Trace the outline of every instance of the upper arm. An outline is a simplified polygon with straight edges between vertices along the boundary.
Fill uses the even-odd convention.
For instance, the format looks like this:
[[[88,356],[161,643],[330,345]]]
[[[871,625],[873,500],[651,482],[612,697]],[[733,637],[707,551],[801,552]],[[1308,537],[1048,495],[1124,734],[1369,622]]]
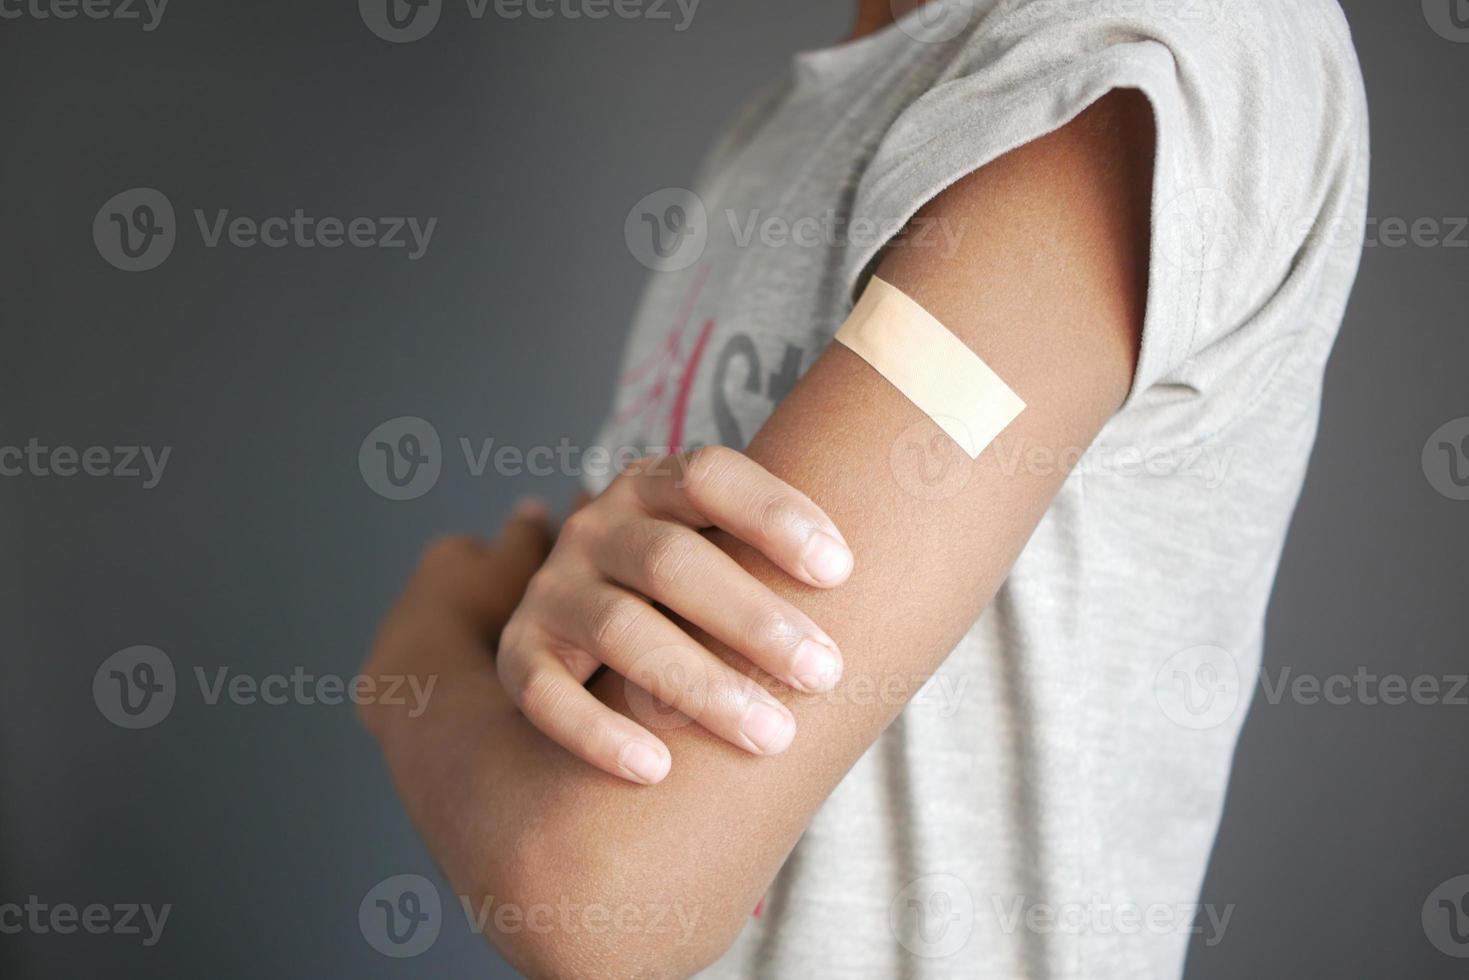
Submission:
[[[673,772],[656,787],[636,788],[597,772],[556,749],[526,740],[522,748],[545,756],[517,795],[529,809],[512,884],[522,902],[554,902],[572,890],[581,902],[681,909],[696,931],[685,943],[640,942],[615,954],[640,958],[628,968],[690,972],[727,947],[821,802],[979,617],[1066,477],[1061,466],[1024,466],[1034,451],[1073,464],[1127,395],[1135,366],[1145,303],[1154,135],[1149,105],[1137,92],[1116,90],[1060,130],[995,161],[946,190],[921,213],[958,231],[959,248],[948,254],[916,247],[889,250],[878,273],[917,300],[985,360],[1028,405],[1016,421],[973,463],[869,365],[840,345],[830,345],[746,449],[751,457],[816,501],[841,528],[857,558],[847,584],[825,592],[796,583],[748,547],[722,534],[713,538],[747,569],[814,617],[839,643],[847,666],[839,688],[831,695],[801,696],[769,682],[798,719],[797,740],[783,756],[753,758],[692,725],[655,729],[674,755]],[[583,930],[554,936],[556,961],[588,976],[609,953],[603,938]],[[637,718],[621,679],[607,672],[592,684],[598,698]],[[944,467],[969,467],[964,479],[931,494],[920,480]],[[741,658],[699,636],[731,664]],[[845,697],[856,687],[883,697]]]

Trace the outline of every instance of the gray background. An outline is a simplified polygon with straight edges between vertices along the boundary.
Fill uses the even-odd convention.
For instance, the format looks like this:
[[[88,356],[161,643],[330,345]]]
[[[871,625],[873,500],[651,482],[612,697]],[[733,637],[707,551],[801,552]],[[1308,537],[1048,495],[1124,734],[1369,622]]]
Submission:
[[[422,542],[442,529],[488,530],[521,492],[569,499],[571,479],[470,475],[456,444],[460,437],[525,447],[588,439],[607,402],[622,332],[644,274],[622,242],[623,216],[643,194],[687,181],[702,148],[743,97],[798,49],[830,43],[850,24],[845,0],[708,2],[683,33],[666,20],[473,20],[452,0],[433,35],[409,45],[373,37],[350,2],[174,3],[154,32],[128,21],[0,20],[4,178],[0,199],[0,444],[173,446],[162,484],[146,491],[136,479],[26,476],[0,479],[2,671],[0,675],[0,901],[173,903],[171,920],[155,948],[121,935],[0,935],[0,974],[7,976],[500,976],[495,955],[451,913],[435,946],[415,960],[388,960],[366,945],[355,920],[362,895],[388,875],[433,872],[349,707],[204,705],[191,671],[351,673]],[[1255,697],[1203,901],[1236,907],[1224,943],[1191,950],[1189,977],[1462,977],[1464,964],[1430,945],[1419,912],[1431,889],[1469,868],[1463,756],[1469,707],[1270,703]],[[1299,672],[1449,675],[1466,671],[1469,506],[1434,492],[1419,461],[1430,432],[1468,411],[1465,248],[1370,248],[1328,378],[1321,435],[1270,613],[1266,664]],[[1417,3],[1347,2],[1373,106],[1373,216],[1440,219],[1469,214],[1464,105],[1469,49],[1432,31]],[[204,248],[189,211],[285,215],[297,206],[316,216],[414,215],[441,219],[424,259],[385,249]],[[181,676],[179,701],[162,725],[130,733],[107,723],[91,699],[92,674],[110,653],[138,643],[167,650]],[[102,201],[136,185],[161,189],[180,212],[180,241],[158,270],[126,275],[101,260],[89,230]],[[402,414],[430,419],[445,442],[443,477],[426,497],[396,503],[371,492],[357,466],[358,444],[375,425]]]

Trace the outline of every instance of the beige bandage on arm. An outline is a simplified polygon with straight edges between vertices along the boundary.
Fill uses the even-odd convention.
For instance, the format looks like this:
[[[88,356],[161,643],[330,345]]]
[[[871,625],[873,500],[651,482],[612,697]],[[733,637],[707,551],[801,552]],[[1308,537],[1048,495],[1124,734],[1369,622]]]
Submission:
[[[835,339],[867,361],[974,459],[1025,409],[1025,402],[974,352],[924,308],[896,287],[874,276]]]

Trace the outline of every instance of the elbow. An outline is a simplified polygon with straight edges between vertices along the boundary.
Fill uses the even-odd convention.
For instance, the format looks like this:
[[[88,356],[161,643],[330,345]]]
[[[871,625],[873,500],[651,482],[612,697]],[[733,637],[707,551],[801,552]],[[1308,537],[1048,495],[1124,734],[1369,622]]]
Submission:
[[[496,873],[470,896],[480,930],[511,966],[533,980],[629,980],[659,980],[687,977],[714,963],[730,948],[749,915],[729,915],[718,898],[678,886],[679,875],[666,875],[610,852],[603,837],[544,825],[524,836],[514,854],[497,863]]]

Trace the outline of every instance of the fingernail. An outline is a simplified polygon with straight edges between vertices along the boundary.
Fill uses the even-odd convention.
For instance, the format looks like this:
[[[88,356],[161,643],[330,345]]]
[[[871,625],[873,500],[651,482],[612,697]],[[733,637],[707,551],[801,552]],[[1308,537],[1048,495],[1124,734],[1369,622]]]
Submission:
[[[550,505],[544,499],[532,496],[519,498],[513,508],[513,514],[518,518],[532,520],[546,518],[550,516]]]
[[[801,689],[810,692],[826,691],[834,687],[841,675],[841,663],[837,654],[831,649],[812,640],[804,640],[798,647],[792,667],[792,675]]]
[[[825,532],[819,531],[813,534],[807,545],[802,561],[805,571],[816,581],[835,585],[846,579],[853,569],[853,557],[850,551],[844,544]]]
[[[774,754],[785,750],[794,738],[794,719],[782,709],[757,699],[748,709],[741,725],[741,733],[758,749],[765,754]]]
[[[630,741],[623,746],[618,757],[619,765],[636,779],[647,784],[657,783],[667,774],[671,762],[661,753],[642,742]]]

